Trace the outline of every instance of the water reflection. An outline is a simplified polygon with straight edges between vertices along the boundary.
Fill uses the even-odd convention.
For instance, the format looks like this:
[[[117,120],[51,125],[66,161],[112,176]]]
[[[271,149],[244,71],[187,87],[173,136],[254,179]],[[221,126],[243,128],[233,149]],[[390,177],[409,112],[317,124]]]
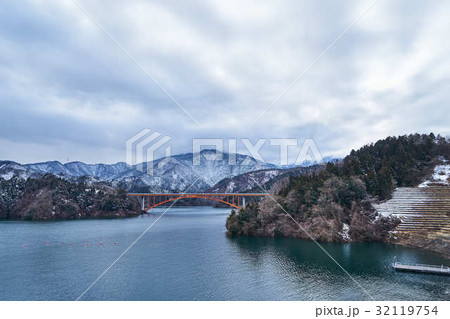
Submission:
[[[364,300],[369,298],[336,263],[313,242],[299,239],[273,238],[256,238],[228,237],[229,241],[239,257],[250,262],[252,266],[261,268],[271,264],[275,266],[273,270],[275,275],[284,277],[290,284],[292,289],[299,293],[298,300],[319,300],[326,299],[349,300]],[[435,298],[444,300],[448,299],[448,286],[450,282],[449,278],[440,276],[419,274],[399,273],[392,269],[391,264],[396,260],[410,262],[447,263],[444,259],[437,255],[429,252],[398,246],[379,243],[356,243],[352,244],[320,243],[323,248],[375,299],[380,300],[429,299]],[[292,287],[293,282],[298,284]]]
[[[281,238],[226,237],[224,225],[229,209],[191,208],[173,208],[156,223],[141,239],[84,297],[88,300],[363,300],[367,298],[359,287],[312,241]],[[44,223],[0,222],[0,300],[72,300],[79,296],[146,228],[156,220],[165,209],[159,209],[147,217],[116,220],[93,220]],[[343,244],[322,243],[323,248],[344,267],[375,299],[398,300],[448,300],[450,278],[437,276],[394,272],[390,266],[394,260],[438,264],[446,261],[434,253],[398,246],[373,243]],[[72,247],[61,245],[61,241],[74,243]],[[23,249],[23,243],[29,243],[29,248]],[[102,248],[94,243],[104,242]]]

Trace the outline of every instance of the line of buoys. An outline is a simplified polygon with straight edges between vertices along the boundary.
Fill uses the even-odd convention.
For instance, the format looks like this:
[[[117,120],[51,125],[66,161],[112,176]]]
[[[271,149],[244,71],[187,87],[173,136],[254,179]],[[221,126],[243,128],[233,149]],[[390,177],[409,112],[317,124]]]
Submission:
[[[99,245],[99,247],[103,247],[104,246],[103,242],[100,242]],[[85,247],[88,247],[89,245],[86,241],[84,244]],[[117,242],[115,240],[113,243],[114,246],[117,246]],[[69,247],[72,247],[72,243],[70,241],[68,244]],[[46,245],[48,246],[50,243],[49,241],[46,241],[45,244]],[[24,244],[24,248],[28,248],[28,244]],[[65,242],[61,242],[61,245],[65,245]]]

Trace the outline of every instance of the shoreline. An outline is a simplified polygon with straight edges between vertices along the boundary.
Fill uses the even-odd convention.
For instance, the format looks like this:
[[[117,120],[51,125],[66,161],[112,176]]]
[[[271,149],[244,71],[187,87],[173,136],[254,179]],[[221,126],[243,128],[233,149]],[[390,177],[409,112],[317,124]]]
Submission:
[[[326,241],[314,240],[319,244],[359,244],[366,243],[368,244],[373,243],[377,243],[405,247],[422,251],[426,252],[430,252],[435,254],[447,260],[450,267],[450,253],[435,249],[415,244],[408,243],[401,241],[397,240],[375,241]],[[312,239],[304,237],[282,236],[277,237],[273,236],[255,235],[243,235],[231,234],[226,231],[226,235],[231,238],[272,238],[274,239],[279,238],[283,238],[297,240],[303,240],[307,241],[314,242]]]

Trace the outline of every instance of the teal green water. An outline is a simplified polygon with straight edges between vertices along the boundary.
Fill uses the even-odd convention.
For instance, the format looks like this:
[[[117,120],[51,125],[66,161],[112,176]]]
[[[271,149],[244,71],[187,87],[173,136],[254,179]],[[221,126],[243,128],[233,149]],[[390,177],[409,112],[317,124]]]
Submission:
[[[199,208],[171,208],[84,296],[81,300],[365,300],[369,297],[322,251],[311,241],[288,239],[256,238],[231,238],[226,236],[224,225],[229,209]],[[0,222],[0,300],[74,300],[153,222],[164,209],[159,209],[152,215],[129,219],[46,222]],[[450,277],[396,272],[389,266],[395,261],[440,264],[449,264],[437,254],[415,249],[377,243],[360,243],[356,244],[321,244],[375,300],[450,300]]]

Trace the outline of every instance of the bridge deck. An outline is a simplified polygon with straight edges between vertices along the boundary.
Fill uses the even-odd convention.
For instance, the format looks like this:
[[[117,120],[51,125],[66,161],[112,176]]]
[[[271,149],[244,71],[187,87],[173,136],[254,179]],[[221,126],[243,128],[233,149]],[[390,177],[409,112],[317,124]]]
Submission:
[[[264,193],[131,193],[128,195],[133,196],[175,196],[194,195],[215,196],[267,196],[270,194]]]
[[[167,204],[170,202],[177,201],[181,199],[195,198],[196,199],[202,199],[220,202],[228,205],[234,208],[239,209],[245,206],[246,199],[255,199],[255,197],[264,197],[270,195],[266,193],[129,193],[130,196],[138,197],[142,197],[142,209],[147,211],[155,207]]]

